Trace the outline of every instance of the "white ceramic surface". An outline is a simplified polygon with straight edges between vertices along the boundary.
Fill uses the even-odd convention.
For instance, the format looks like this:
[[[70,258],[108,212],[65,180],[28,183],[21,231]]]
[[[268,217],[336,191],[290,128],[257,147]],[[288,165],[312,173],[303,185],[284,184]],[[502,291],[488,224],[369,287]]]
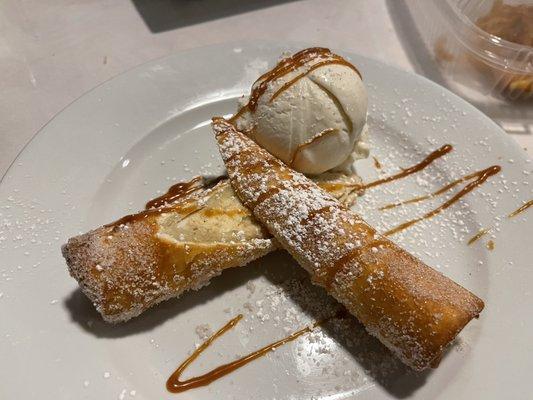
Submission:
[[[241,311],[246,318],[194,364],[188,374],[196,374],[279,338],[300,327],[284,321],[287,309],[293,310],[302,323],[313,320],[313,314],[302,310],[299,296],[275,296],[287,278],[301,280],[306,276],[284,254],[275,254],[249,266],[226,272],[208,287],[159,306],[127,324],[115,326],[105,325],[68,275],[59,247],[69,237],[142,207],[144,202],[176,181],[201,173],[218,175],[223,169],[208,123],[211,115],[232,113],[236,99],[267,66],[272,64],[282,51],[295,48],[265,43],[254,45],[224,45],[185,51],[144,65],[119,76],[86,94],[53,119],[21,153],[0,184],[0,376],[0,398],[79,399],[206,399],[310,399],[386,399],[393,398],[434,399],[526,399],[530,394],[528,379],[532,367],[533,301],[530,285],[533,280],[530,211],[502,224],[494,234],[495,250],[486,250],[486,238],[472,246],[464,244],[470,235],[532,198],[531,164],[523,151],[486,117],[454,95],[428,81],[356,55],[346,54],[362,71],[370,97],[370,120],[373,154],[383,163],[385,174],[411,164],[444,143],[452,143],[456,150],[418,176],[367,192],[355,208],[381,230],[430,208],[430,203],[383,214],[375,208],[391,200],[426,193],[463,174],[495,164],[501,164],[503,172],[438,217],[393,238],[402,245],[483,298],[487,305],[480,319],[469,324],[437,370],[418,375],[400,366],[383,348],[356,326],[348,339],[327,331],[304,337],[208,386],[178,395],[167,394],[163,383],[176,366],[200,341],[195,328],[206,323],[214,330]],[[370,161],[357,165],[366,180],[377,174]],[[321,292],[308,287],[306,292],[324,298]]]

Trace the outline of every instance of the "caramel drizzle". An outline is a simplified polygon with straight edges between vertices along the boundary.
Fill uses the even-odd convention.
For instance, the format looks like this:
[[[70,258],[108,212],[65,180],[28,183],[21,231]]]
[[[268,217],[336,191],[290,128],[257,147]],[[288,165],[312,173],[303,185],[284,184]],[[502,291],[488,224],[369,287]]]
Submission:
[[[312,331],[312,330],[326,321],[316,322],[312,325],[299,330],[284,338],[263,347],[241,358],[213,369],[205,374],[185,380],[180,379],[182,374],[193,361],[201,354],[218,338],[237,325],[238,322],[244,317],[241,313],[227,323],[197,348],[172,374],[168,379],[166,383],[167,390],[172,393],[178,393],[195,388],[205,386],[240,368],[254,360],[263,356],[281,346],[294,340],[303,335]]]
[[[180,182],[175,184],[170,187],[166,193],[147,202],[144,209],[160,208],[174,202],[179,199],[192,193],[200,189],[202,187],[196,184],[202,181],[202,176],[198,176],[187,182]]]
[[[321,275],[318,282],[327,290],[331,290],[330,289],[337,274],[350,262],[357,258],[361,253],[368,245],[361,246],[363,247],[353,249],[337,260],[335,262],[332,266],[328,268],[319,275]]]
[[[233,162],[242,158],[247,158],[249,157],[245,157],[250,154],[254,154],[253,150],[249,148],[245,149],[240,152],[237,152],[232,154],[228,157],[226,158],[225,162],[229,164]],[[250,160],[247,165],[262,165],[265,161],[261,159],[258,159],[254,157],[251,162]]]
[[[307,224],[311,222],[315,216],[328,212],[331,208],[333,206],[329,205],[327,205],[318,209],[309,211],[306,217],[302,218],[300,222],[300,224]]]
[[[376,169],[381,169],[382,167],[382,166],[378,159],[374,156],[372,157],[373,159],[374,165]]]
[[[253,210],[260,204],[266,200],[267,199],[275,195],[281,191],[281,188],[277,187],[271,187],[264,192],[262,193],[253,201],[248,202],[247,205],[248,206]]]
[[[295,160],[300,151],[313,144],[313,143],[321,138],[334,133],[338,132],[338,129],[334,128],[327,128],[320,132],[312,138],[309,140],[299,145],[295,150],[288,164],[288,166],[292,167]]]
[[[339,57],[335,57],[331,60],[325,60],[317,63],[311,67],[306,71],[298,75],[292,79],[281,86],[271,97],[269,101],[272,102],[281,94],[290,87],[301,79],[309,74],[313,71],[321,67],[328,65],[343,65],[348,67],[352,69],[361,77],[359,71],[350,63],[343,59]]]
[[[151,200],[146,203],[146,209],[135,214],[130,214],[103,226],[115,229],[121,225],[125,225],[152,215],[156,215],[175,210],[175,205],[169,203],[175,203],[179,200],[199,190],[207,188],[206,187],[201,176],[198,176],[187,182],[181,182],[174,185],[163,195]],[[195,204],[183,207],[181,211],[189,215],[199,209]],[[216,179],[214,183],[218,182]]]
[[[334,282],[337,275],[345,269],[345,268],[353,263],[353,261],[359,259],[361,255],[367,252],[372,248],[375,247],[379,248],[387,245],[387,242],[377,239],[373,239],[359,247],[352,250],[348,252],[342,257],[335,261],[333,265],[325,270],[321,277],[321,282],[326,290],[330,290]],[[374,234],[375,232],[373,229],[372,231]]]
[[[259,99],[266,91],[270,83],[292,72],[308,63],[320,58],[327,58],[323,61],[319,61],[316,65],[321,64],[320,66],[331,64],[340,64],[345,65],[355,71],[361,78],[361,75],[357,68],[341,57],[332,53],[328,48],[315,47],[302,50],[289,57],[282,60],[271,70],[260,76],[253,84],[249,100],[229,121],[234,123],[245,111],[255,111]],[[299,75],[297,79],[300,79],[312,70],[316,66],[312,66],[309,71]],[[284,90],[289,87],[286,83],[283,90],[278,90],[273,97],[278,95]],[[293,79],[291,85],[297,80]]]
[[[495,225],[492,225],[491,227],[485,228],[480,229],[475,235],[468,240],[467,244],[470,245],[478,240],[490,232],[495,228]],[[510,219],[520,214],[525,211],[532,206],[533,206],[533,199],[526,202],[518,208],[510,213],[505,218]]]
[[[467,245],[471,245],[472,244],[493,230],[494,227],[492,226],[488,228],[483,228],[478,231],[473,237],[468,240]]]
[[[247,104],[243,106],[231,117],[227,121],[231,123],[235,123],[248,109],[248,105]]]
[[[383,211],[398,207],[404,205],[415,203],[426,200],[431,199],[443,194],[452,189],[456,186],[460,184],[471,180],[478,177],[484,171],[476,171],[476,172],[466,175],[444,186],[438,190],[432,193],[412,198],[407,200],[389,204],[381,207],[378,209]]]
[[[501,167],[497,165],[494,165],[478,172],[474,174],[476,178],[465,186],[461,190],[448,200],[438,207],[426,213],[420,217],[407,221],[391,229],[384,233],[384,236],[389,236],[404,230],[417,223],[423,220],[429,219],[439,214],[451,206],[467,194],[482,184],[491,176],[495,175],[501,171]]]
[[[166,193],[147,202],[144,210],[135,214],[130,214],[103,226],[115,229],[121,225],[125,225],[142,219],[152,215],[157,215],[177,210],[176,205],[180,200],[192,194],[197,191],[211,188],[228,177],[223,175],[209,179],[199,176],[195,177],[189,181],[184,182],[180,182],[170,187]],[[196,204],[189,204],[187,203],[180,206],[179,211],[186,216],[203,209]]]
[[[521,213],[525,211],[532,206],[533,206],[533,199],[525,203],[517,209],[507,215],[507,218],[512,218]]]
[[[430,153],[427,157],[417,164],[405,169],[398,173],[393,175],[364,184],[355,184],[355,190],[362,190],[367,189],[397,180],[408,176],[418,172],[424,169],[431,164],[436,160],[447,154],[453,150],[453,146],[449,144],[446,144],[438,149]]]
[[[204,215],[209,218],[210,217],[214,217],[221,216],[223,215],[228,217],[243,216],[250,215],[250,212],[246,209],[243,208],[239,209],[229,209],[209,208],[205,208],[203,214]]]
[[[152,215],[157,215],[176,210],[176,206],[170,206],[154,209],[144,210],[138,213],[134,214],[130,214],[123,217],[113,222],[103,225],[107,228],[112,228],[114,232],[118,227],[132,223]],[[180,212],[185,214],[184,217],[186,217],[197,211],[201,209],[196,205],[189,205],[189,206],[180,208]]]

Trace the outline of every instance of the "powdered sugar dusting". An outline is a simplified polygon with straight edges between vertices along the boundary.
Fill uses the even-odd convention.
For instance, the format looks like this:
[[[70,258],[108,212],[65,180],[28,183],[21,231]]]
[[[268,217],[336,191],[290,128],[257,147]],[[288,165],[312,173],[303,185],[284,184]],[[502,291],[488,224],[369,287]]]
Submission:
[[[416,369],[426,369],[432,361],[440,356],[444,348],[466,323],[481,311],[483,303],[470,293],[425,265],[380,235],[356,215],[345,208],[303,176],[289,169],[224,120],[218,119],[214,121],[217,140],[221,143],[220,150],[236,193],[286,249],[310,272],[313,280],[327,288],[330,292],[365,324],[369,332],[377,337],[406,363]],[[435,331],[439,332],[438,339],[434,335]],[[446,318],[436,316],[445,314]]]
[[[138,315],[153,305],[170,298],[178,296],[188,290],[201,288],[224,269],[244,265],[275,249],[277,244],[236,197],[227,180],[223,180],[211,189],[205,187],[190,193],[173,204],[166,204],[166,212],[146,215],[118,225],[105,226],[80,236],[70,239],[63,249],[71,273],[78,281],[83,291],[93,302],[106,321],[113,322],[124,321]],[[340,187],[332,192],[349,204],[354,198],[346,194],[351,183],[359,181],[356,176],[340,176],[332,175],[329,181]]]

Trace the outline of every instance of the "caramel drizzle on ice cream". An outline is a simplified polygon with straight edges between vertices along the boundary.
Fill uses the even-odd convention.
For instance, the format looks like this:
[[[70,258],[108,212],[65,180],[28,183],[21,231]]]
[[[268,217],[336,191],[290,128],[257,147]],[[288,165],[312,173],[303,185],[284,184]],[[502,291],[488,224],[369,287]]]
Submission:
[[[322,61],[314,65],[304,72],[299,74],[295,77],[281,86],[271,97],[269,101],[271,102],[277,98],[281,94],[301,79],[313,71],[321,67],[328,65],[343,65],[348,67],[352,69],[361,77],[359,72],[353,65],[342,58],[333,54],[331,55],[336,58]]]
[[[291,158],[288,164],[291,168],[292,167],[294,163],[296,158],[300,152],[317,141],[318,140],[329,135],[334,134],[338,132],[338,129],[333,128],[329,128],[320,132],[309,140],[301,144],[295,149]]]
[[[343,65],[353,70],[362,78],[361,74],[355,66],[340,56],[333,53],[327,48],[314,47],[300,51],[289,57],[283,59],[271,70],[260,76],[253,84],[249,100],[229,121],[233,123],[247,111],[255,111],[260,97],[265,93],[268,88],[270,83],[300,68],[317,61],[306,70],[284,84],[275,92],[270,101],[274,100],[279,95],[299,80],[317,68],[332,64]]]

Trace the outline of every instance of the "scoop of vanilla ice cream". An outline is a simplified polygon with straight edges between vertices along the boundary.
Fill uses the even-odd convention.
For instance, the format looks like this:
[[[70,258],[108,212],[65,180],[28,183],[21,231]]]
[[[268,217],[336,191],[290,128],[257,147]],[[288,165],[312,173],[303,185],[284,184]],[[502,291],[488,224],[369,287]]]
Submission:
[[[333,169],[343,169],[349,167],[355,159],[368,156],[368,146],[363,142],[367,112],[367,93],[360,76],[352,69],[346,65],[328,64],[311,71],[274,96],[277,91],[304,71],[310,66],[304,66],[269,83],[267,90],[260,96],[255,110],[244,115],[238,126],[249,131],[257,143],[298,171],[308,174],[318,174]]]

